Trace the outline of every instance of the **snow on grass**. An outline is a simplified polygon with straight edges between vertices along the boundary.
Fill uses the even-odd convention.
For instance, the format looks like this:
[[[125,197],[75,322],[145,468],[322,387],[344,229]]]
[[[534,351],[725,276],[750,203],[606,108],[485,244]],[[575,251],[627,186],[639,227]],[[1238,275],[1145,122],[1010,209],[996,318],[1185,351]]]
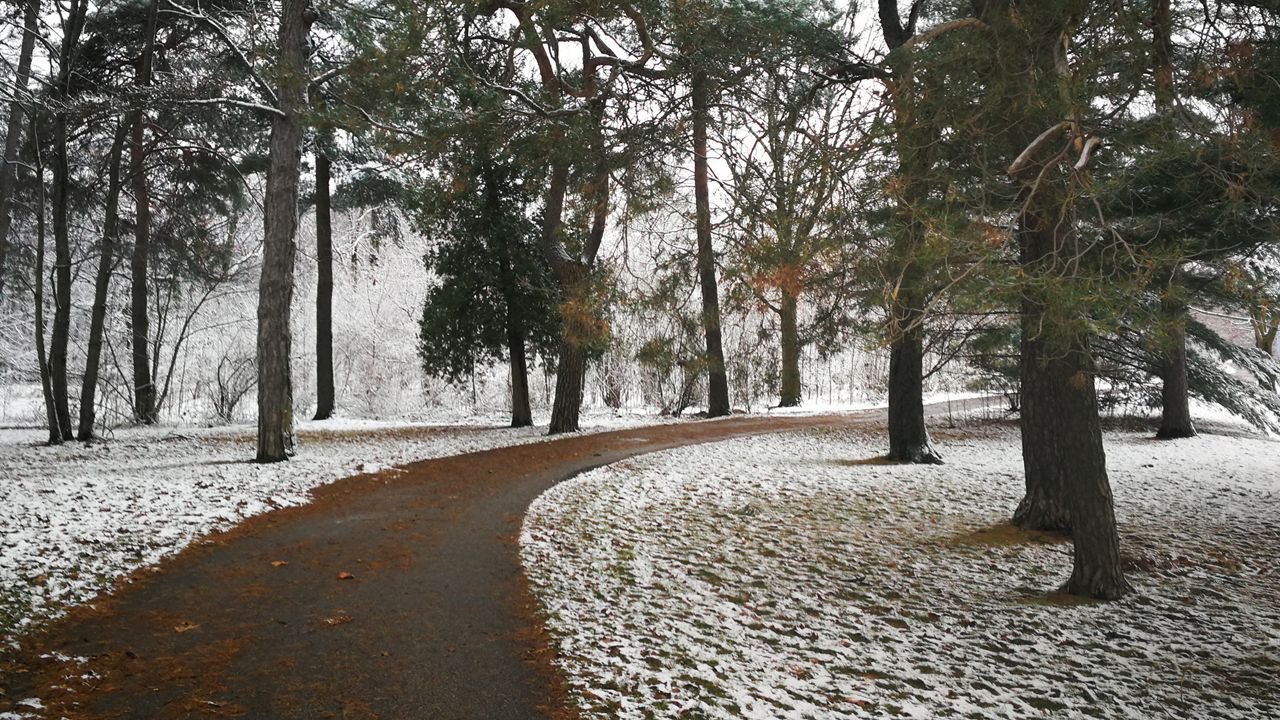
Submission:
[[[542,440],[545,428],[432,427],[400,422],[335,420],[302,423],[300,452],[290,462],[265,465],[250,463],[254,453],[252,428],[139,428],[116,431],[104,442],[44,446],[45,431],[0,429],[0,565],[0,642],[11,641],[40,621],[58,615],[65,606],[89,600],[120,577],[177,552],[203,534],[230,527],[241,519],[279,507],[306,503],[312,488],[344,477],[420,460]],[[588,415],[582,423],[591,431],[657,422],[656,418],[633,416],[617,418]]]
[[[1050,593],[1071,573],[1070,544],[1001,526],[1021,496],[1021,463],[1016,427],[987,423],[963,432],[937,432],[946,466],[889,466],[877,460],[883,439],[849,431],[788,433],[667,451],[593,471],[548,491],[532,505],[522,532],[522,555],[577,701],[590,718],[1099,717],[1280,718],[1280,477],[1275,471],[1280,443],[1249,436],[1212,435],[1161,443],[1140,432],[1109,432],[1107,451],[1129,576],[1138,592],[1115,604],[1084,603]]]

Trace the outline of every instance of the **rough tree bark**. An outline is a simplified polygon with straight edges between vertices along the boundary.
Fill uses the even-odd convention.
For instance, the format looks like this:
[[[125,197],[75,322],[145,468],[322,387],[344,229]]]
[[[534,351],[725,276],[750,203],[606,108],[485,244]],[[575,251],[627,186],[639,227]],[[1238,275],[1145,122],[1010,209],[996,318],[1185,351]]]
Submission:
[[[270,137],[264,221],[263,257],[259,288],[257,343],[258,371],[258,434],[257,461],[262,463],[283,461],[293,454],[295,447],[290,359],[291,343],[290,313],[294,286],[294,262],[296,251],[297,210],[303,128],[298,114],[306,107],[308,82],[306,66],[309,53],[308,32],[317,15],[304,0],[283,0],[278,38],[277,73],[277,114],[273,116]]]
[[[1046,294],[1045,288],[1074,283],[1074,259],[1085,254],[1076,233],[1070,188],[1071,176],[1063,170],[1060,155],[1020,167],[1025,150],[1009,171],[1024,182],[1016,233],[1022,274],[1026,279],[1021,319],[1023,336],[1022,440],[1028,493],[1018,511],[1026,510],[1036,498],[1047,499],[1053,508],[1029,509],[1025,517],[1046,517],[1065,506],[1074,544],[1074,571],[1062,589],[1068,593],[1113,600],[1132,591],[1122,571],[1111,491],[1106,470],[1086,310]],[[994,68],[1019,68],[1015,76],[1003,77],[1017,95],[1017,112],[1009,119],[1014,145],[1043,158],[1048,153],[1035,151],[1035,139],[1073,115],[1070,92],[1071,72],[1067,57],[1075,24],[1087,9],[1083,0],[1039,5],[984,4],[985,20],[993,38]]]
[[[551,167],[544,205],[542,245],[559,287],[562,303],[572,292],[574,261],[563,252],[562,243],[564,202],[569,180],[569,164],[563,160],[556,160]],[[568,325],[571,317],[561,314],[559,353],[555,394],[552,405],[553,409],[548,434],[577,431],[576,409],[570,418],[569,403],[576,405],[580,400],[581,382],[574,383],[562,380],[562,376],[585,373],[584,361],[573,354],[575,345],[568,340],[579,329]],[[575,386],[579,389],[574,393]]]
[[[915,33],[915,9],[905,27],[901,21],[897,0],[879,0],[878,9],[882,33],[890,53],[890,77],[888,86],[899,166],[900,195],[895,212],[893,246],[897,284],[890,306],[890,366],[888,396],[889,459],[898,462],[937,464],[943,461],[929,439],[923,407],[924,343],[923,275],[913,256],[923,241],[923,225],[917,221],[918,205],[925,199],[930,162],[924,151],[932,141],[921,141],[922,129],[913,111],[917,101],[914,91],[914,75],[908,42]]]
[[[603,238],[607,219],[609,191],[609,172],[603,156],[602,139],[597,138],[597,155],[598,169],[589,191],[593,202],[591,230],[585,244],[585,251],[580,259],[558,258],[552,265],[570,311],[563,313],[555,395],[548,434],[577,432],[584,387],[587,361],[587,346],[597,331],[592,325],[591,306],[590,269]],[[563,176],[552,180],[567,187],[567,169]],[[563,189],[559,193],[562,208]]]
[[[316,317],[317,406],[314,420],[324,420],[330,418],[334,410],[335,398],[333,363],[333,342],[332,299],[333,291],[331,201],[330,195],[331,161],[318,143],[315,154],[316,168],[316,221],[317,284]]]
[[[607,99],[599,95],[594,73],[586,75],[583,84],[583,96],[590,98],[590,110],[594,125],[589,156],[595,170],[584,194],[591,203],[592,220],[589,232],[576,256],[571,258],[565,250],[562,219],[564,200],[568,188],[569,170],[566,160],[558,160],[554,163],[545,207],[543,246],[561,291],[562,312],[556,388],[548,435],[577,431],[585,381],[588,345],[598,334],[591,283],[591,274],[606,228],[610,195],[610,170],[603,128]]]
[[[802,387],[800,369],[801,344],[798,327],[798,299],[795,294],[784,290],[779,307],[781,358],[781,378],[780,407],[798,407],[802,400]]]
[[[133,110],[131,135],[129,172],[135,206],[134,229],[134,245],[130,260],[130,301],[131,353],[135,420],[142,424],[153,424],[157,419],[156,392],[150,358],[150,331],[148,302],[149,288],[149,261],[151,250],[151,217],[150,198],[145,166],[147,151],[145,147],[147,116],[142,108]],[[151,0],[147,12],[142,51],[139,57],[136,79],[139,88],[146,88],[151,84],[159,0]]]
[[[1069,468],[1056,453],[1059,447],[1057,434],[1072,430],[1058,424],[1058,406],[1053,379],[1047,376],[1048,360],[1054,355],[1046,346],[1038,323],[1045,310],[1031,298],[1024,298],[1021,309],[1020,388],[1020,424],[1024,470],[1025,493],[1013,516],[1013,524],[1024,529],[1068,533],[1071,529],[1070,509],[1066,496],[1064,474]]]
[[[579,317],[568,317],[563,320],[562,336],[559,346],[554,400],[548,433],[552,435],[577,431],[586,372],[586,349],[581,340],[590,329],[584,326]],[[579,292],[572,289],[568,292]]]
[[[119,201],[122,188],[121,168],[123,148],[128,137],[129,123],[122,118],[117,127],[108,158],[108,185],[99,261],[96,278],[87,351],[86,368],[81,389],[77,439],[83,441],[93,440],[96,417],[96,396],[110,282],[116,263],[115,249],[119,223]]]
[[[694,168],[697,258],[702,304],[702,320],[706,343],[705,359],[708,375],[708,396],[707,417],[717,417],[728,415],[730,410],[726,369],[722,345],[721,323],[710,213],[707,128],[710,99],[709,84],[705,73],[696,69],[691,78],[692,130]]]
[[[12,219],[11,203],[16,184],[18,155],[22,140],[25,111],[21,98],[27,90],[36,35],[38,31],[40,0],[28,0],[24,13],[23,32],[18,61],[13,81],[14,100],[10,102],[6,131],[3,164],[0,168],[0,299],[2,299],[6,272],[9,243],[8,237]]]

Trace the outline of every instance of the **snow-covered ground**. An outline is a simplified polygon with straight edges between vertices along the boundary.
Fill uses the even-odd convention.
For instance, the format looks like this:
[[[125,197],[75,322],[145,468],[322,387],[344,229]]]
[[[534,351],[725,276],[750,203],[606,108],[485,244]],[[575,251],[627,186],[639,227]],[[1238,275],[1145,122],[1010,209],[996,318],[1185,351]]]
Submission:
[[[0,642],[11,641],[34,623],[58,614],[65,606],[89,600],[120,577],[177,552],[196,538],[272,508],[305,503],[312,488],[341,478],[420,460],[545,439],[545,428],[443,427],[416,423],[339,419],[302,423],[298,456],[283,464],[253,464],[253,427],[177,428],[137,428],[117,430],[100,443],[44,446],[45,430],[0,429],[0,622]],[[586,432],[662,422],[654,416],[589,413],[582,420]]]
[[[1106,446],[1126,562],[1136,594],[1113,604],[1083,603],[1049,593],[1071,572],[1070,545],[1002,527],[1020,496],[1022,481],[1016,426],[983,422],[962,430],[937,430],[946,466],[916,467],[879,464],[883,439],[848,431],[779,434],[662,452],[597,470],[556,487],[536,501],[525,521],[521,552],[578,703],[591,718],[1101,717],[1114,718],[1197,717],[1249,719],[1280,716],[1280,443],[1225,426],[1191,440],[1155,442],[1147,432],[1109,431]]]

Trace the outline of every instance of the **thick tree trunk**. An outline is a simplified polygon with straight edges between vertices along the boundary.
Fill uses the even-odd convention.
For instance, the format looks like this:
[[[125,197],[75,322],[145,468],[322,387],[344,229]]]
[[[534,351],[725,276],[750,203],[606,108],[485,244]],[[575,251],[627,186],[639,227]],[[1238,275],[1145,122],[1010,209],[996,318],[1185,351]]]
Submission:
[[[4,147],[3,164],[0,168],[0,299],[2,299],[7,266],[9,244],[8,237],[12,219],[11,203],[16,184],[18,155],[20,150],[24,126],[25,110],[19,98],[26,93],[30,74],[34,45],[38,27],[40,0],[27,0],[24,16],[23,33],[18,62],[13,81],[14,100],[10,102]]]
[[[802,386],[799,366],[800,362],[801,346],[798,329],[798,300],[794,295],[784,292],[780,304],[779,311],[781,330],[781,380],[780,407],[796,407],[801,404]]]
[[[277,91],[279,115],[273,117],[270,138],[264,221],[263,257],[259,289],[257,346],[258,368],[258,462],[275,462],[287,459],[295,450],[290,359],[291,349],[290,313],[293,293],[298,214],[297,209],[303,128],[297,115],[306,105],[308,80],[305,73],[309,48],[307,36],[315,15],[304,0],[283,0],[278,45],[277,69],[279,76]]]
[[[592,326],[595,322],[590,274],[606,229],[610,191],[610,175],[602,128],[605,106],[603,99],[596,98],[592,107],[595,130],[591,157],[596,164],[594,177],[587,191],[592,204],[592,224],[577,258],[567,256],[559,239],[562,207],[568,179],[567,166],[558,166],[553,170],[552,188],[548,196],[546,232],[557,250],[549,259],[558,280],[567,313],[562,312],[560,354],[555,395],[548,435],[579,430],[579,419],[585,380],[588,344],[596,339],[598,329]]]
[[[707,76],[700,70],[695,70],[691,80],[692,122],[697,248],[697,256],[702,302],[702,318],[706,344],[706,361],[708,376],[708,396],[707,417],[717,417],[728,415],[730,410],[726,369],[722,347],[721,322],[711,229],[709,187],[707,128],[710,101]]]
[[[569,327],[560,343],[556,377],[555,393],[548,434],[553,435],[579,431],[579,420],[586,370],[586,349],[578,339],[589,330],[579,327]],[[566,324],[573,326],[578,324],[571,319]]]
[[[77,440],[86,441],[93,439],[96,416],[96,396],[110,282],[116,262],[115,250],[119,221],[119,201],[122,188],[121,171],[123,148],[128,136],[129,124],[122,118],[118,125],[109,156],[108,165],[108,182],[105,213],[100,249],[99,265],[97,271],[87,351],[86,368],[81,389]]]
[[[1122,571],[1112,494],[1107,473],[1095,386],[1093,361],[1086,335],[1075,338],[1063,357],[1050,360],[1048,376],[1056,390],[1057,412],[1063,427],[1057,438],[1059,461],[1064,463],[1063,488],[1069,501],[1074,550],[1073,571],[1063,588],[1066,593],[1108,600],[1118,599],[1132,590]]]
[[[1095,372],[1084,322],[1061,314],[1068,309],[1051,306],[1036,298],[1032,289],[1022,308],[1023,387],[1022,434],[1027,493],[1015,516],[1015,523],[1029,528],[1061,530],[1065,520],[1071,531],[1074,547],[1073,573],[1063,588],[1065,592],[1108,600],[1119,598],[1131,590],[1121,567],[1111,491],[1107,474],[1095,386]],[[1023,270],[1029,278],[1054,271],[1065,239],[1060,234],[1070,231],[1055,205],[1065,201],[1057,195],[1058,203],[1050,202],[1022,216],[1018,233]]]
[[[574,326],[573,317],[562,312],[561,321],[559,351],[556,373],[556,383],[548,435],[577,431],[582,388],[585,374],[585,353],[581,348],[579,334],[582,330]],[[575,271],[580,270],[579,265],[564,253],[561,236],[564,199],[568,189],[569,169],[567,163],[559,162],[552,165],[544,207],[543,246],[558,283],[563,301],[567,301],[576,290]]]
[[[1049,359],[1054,354],[1047,349],[1038,324],[1044,310],[1029,299],[1024,299],[1021,315],[1020,377],[1021,417],[1020,427],[1024,465],[1025,495],[1013,515],[1013,524],[1024,529],[1068,533],[1071,529],[1071,516],[1062,475],[1069,467],[1057,453],[1059,432],[1079,432],[1078,428],[1059,427],[1059,410],[1055,392],[1058,384],[1049,375]]]
[[[157,421],[156,390],[151,368],[149,310],[148,306],[150,245],[152,224],[149,191],[146,173],[146,114],[141,108],[132,112],[132,134],[130,150],[130,176],[135,205],[134,244],[130,261],[131,292],[130,297],[131,353],[135,420],[142,424],[153,424]],[[137,84],[141,89],[149,86],[151,82],[158,8],[158,0],[151,0],[148,10],[143,48],[139,61]]]
[[[923,332],[918,321],[907,319],[914,313],[904,303],[896,309],[903,312],[903,319],[898,322],[894,338],[891,342],[888,390],[888,430],[890,447],[887,459],[897,462],[923,464],[942,464],[942,458],[932,445],[925,422],[923,398]]]
[[[331,202],[330,195],[331,162],[321,148],[317,147],[315,155],[316,165],[316,227],[318,279],[317,284],[316,315],[317,405],[314,420],[328,419],[333,414],[335,399],[333,364],[332,308],[333,281],[332,258]]]
[[[1009,170],[1022,186],[1016,232],[1022,282],[1023,453],[1028,493],[1019,511],[1034,504],[1036,497],[1051,498],[1059,516],[1064,505],[1074,544],[1074,570],[1063,591],[1097,598],[1116,599],[1131,590],[1123,574],[1099,417],[1087,309],[1059,295],[1077,286],[1078,259],[1089,255],[1088,240],[1079,237],[1073,213],[1073,174],[1065,171],[1063,158],[1035,148],[1033,141],[1051,127],[1077,116],[1069,87],[1075,82],[1069,56],[1077,23],[1089,9],[1083,0],[1063,0],[1055,3],[987,3],[978,5],[992,40],[993,69],[1020,68],[1015,76],[1001,75],[995,80],[1010,83],[1009,151],[1019,158]],[[1067,129],[1078,142],[1082,129],[1072,126]]]
[[[1167,330],[1160,372],[1162,383],[1162,421],[1156,437],[1167,439],[1192,437],[1196,434],[1190,415],[1186,366],[1186,333],[1187,309],[1177,296],[1178,266],[1171,270],[1160,308]],[[1169,0],[1156,0],[1153,8],[1152,25],[1153,43],[1152,54],[1154,89],[1157,113],[1166,118],[1173,108],[1175,97],[1172,60],[1172,26]]]

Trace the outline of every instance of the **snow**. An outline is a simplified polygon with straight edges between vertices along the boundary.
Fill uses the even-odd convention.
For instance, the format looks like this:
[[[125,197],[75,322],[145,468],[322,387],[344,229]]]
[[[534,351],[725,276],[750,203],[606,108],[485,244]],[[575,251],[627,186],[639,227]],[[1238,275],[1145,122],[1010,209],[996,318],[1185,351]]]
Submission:
[[[991,422],[934,432],[947,465],[922,467],[881,464],[884,439],[851,431],[777,434],[657,453],[584,474],[547,492],[532,505],[520,537],[523,559],[577,702],[589,718],[1072,717],[1280,718],[1280,476],[1275,471],[1280,442],[1201,422],[1219,432],[1176,442],[1151,441],[1149,432],[1111,430],[1106,447],[1128,573],[1138,592],[1115,604],[1086,603],[1050,593],[1071,573],[1070,544],[1001,527],[1021,496],[1022,476],[1016,426]]]
[[[134,428],[117,430],[101,442],[46,446],[44,430],[0,428],[0,573],[0,642],[11,642],[40,622],[60,614],[66,607],[90,600],[121,577],[177,552],[203,535],[230,527],[243,519],[275,508],[306,503],[311,489],[344,477],[373,472],[420,460],[544,440],[545,427],[515,429],[478,426],[437,426],[399,421],[339,419],[300,423],[300,452],[286,464],[254,465],[252,427],[178,428]],[[652,416],[589,413],[581,421],[589,432],[661,422]]]

